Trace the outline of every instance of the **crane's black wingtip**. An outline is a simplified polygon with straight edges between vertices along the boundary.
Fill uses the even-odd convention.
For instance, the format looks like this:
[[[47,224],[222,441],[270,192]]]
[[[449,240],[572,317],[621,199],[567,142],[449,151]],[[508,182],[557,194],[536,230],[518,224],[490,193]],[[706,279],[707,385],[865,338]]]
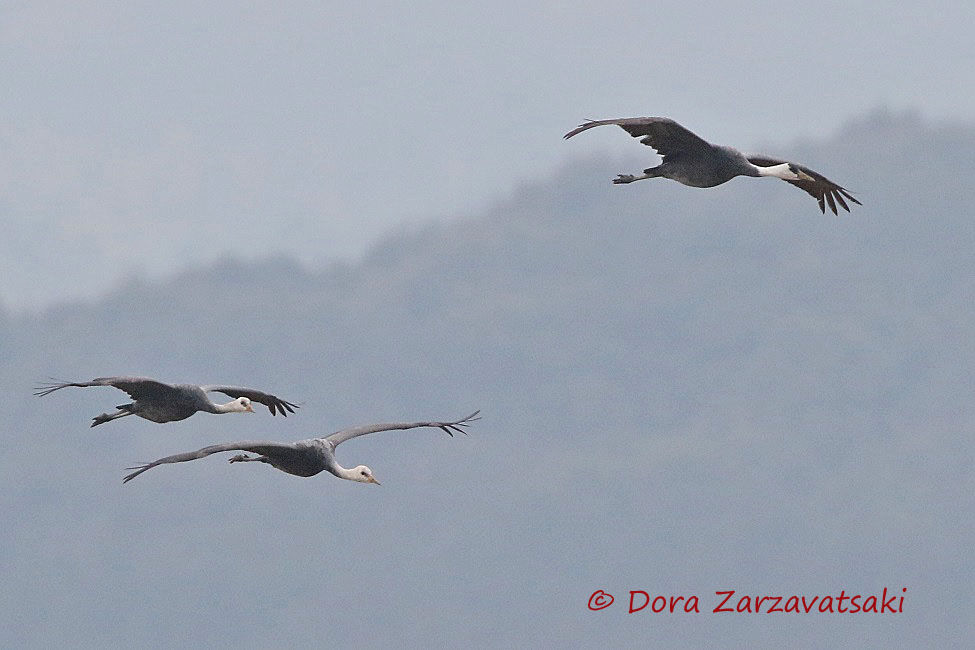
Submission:
[[[274,415],[280,414],[285,417],[287,417],[289,412],[293,414],[295,409],[300,407],[298,405],[282,400],[278,400],[267,405],[273,417]]]
[[[465,418],[452,422],[438,424],[439,428],[446,432],[449,436],[453,437],[453,433],[456,432],[462,433],[465,435],[469,435],[466,430],[469,423],[480,419],[479,414],[481,410],[477,410]]]
[[[594,120],[587,120],[575,128],[564,135],[562,139],[568,139],[589,128],[596,125]]]
[[[123,477],[123,484],[128,482],[135,478],[142,473],[155,466],[151,463],[147,463],[139,465],[125,468],[127,470],[137,470]]]
[[[36,396],[44,396],[69,385],[70,382],[62,381],[52,377],[48,377],[47,382],[49,383],[43,383],[39,382],[33,386],[34,394]]]

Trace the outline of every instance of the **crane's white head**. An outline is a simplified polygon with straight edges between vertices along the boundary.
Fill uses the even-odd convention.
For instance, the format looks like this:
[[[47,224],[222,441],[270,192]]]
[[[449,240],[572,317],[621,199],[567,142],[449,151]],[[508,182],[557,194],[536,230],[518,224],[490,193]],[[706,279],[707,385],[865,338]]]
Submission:
[[[363,465],[359,465],[352,470],[351,480],[367,483],[373,483],[379,485],[380,484],[374,477],[370,468]]]
[[[255,412],[252,406],[250,399],[242,396],[233,401],[236,405],[235,410],[242,412],[248,412],[253,413]]]

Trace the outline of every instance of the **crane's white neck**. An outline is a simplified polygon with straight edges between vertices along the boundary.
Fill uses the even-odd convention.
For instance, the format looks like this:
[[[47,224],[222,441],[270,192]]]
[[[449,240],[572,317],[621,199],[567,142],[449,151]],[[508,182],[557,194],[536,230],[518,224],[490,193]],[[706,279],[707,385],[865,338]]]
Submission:
[[[348,480],[357,480],[357,475],[355,469],[344,468],[336,463],[332,469],[332,473],[338,477]]]
[[[759,176],[770,176],[786,180],[799,180],[800,176],[792,170],[790,164],[784,163],[765,167],[754,165],[757,171]]]
[[[370,469],[366,466],[362,465],[349,469],[343,467],[333,460],[327,469],[336,476],[344,479],[359,482],[380,484],[374,478]]]

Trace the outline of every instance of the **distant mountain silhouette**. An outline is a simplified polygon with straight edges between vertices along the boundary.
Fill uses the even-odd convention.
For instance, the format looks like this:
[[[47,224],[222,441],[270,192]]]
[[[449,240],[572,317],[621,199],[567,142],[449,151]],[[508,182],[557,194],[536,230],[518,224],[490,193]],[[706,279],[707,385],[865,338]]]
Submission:
[[[309,638],[351,641],[368,629],[368,611],[380,612],[408,643],[435,628],[461,639],[466,625],[494,630],[498,645],[608,638],[626,643],[649,638],[668,644],[720,634],[732,643],[756,638],[807,644],[844,640],[850,628],[825,614],[811,622],[710,614],[629,620],[624,610],[586,611],[588,593],[603,587],[623,603],[628,589],[699,594],[709,604],[718,588],[784,596],[908,589],[903,615],[857,619],[858,637],[879,644],[951,641],[949,629],[970,609],[972,481],[975,200],[970,189],[975,126],[930,124],[911,114],[874,113],[846,125],[829,141],[767,147],[769,152],[802,162],[851,189],[864,204],[851,214],[822,216],[812,198],[777,179],[739,180],[705,191],[658,179],[618,188],[610,179],[651,159],[583,159],[513,193],[482,214],[427,225],[385,238],[360,261],[313,273],[287,258],[251,263],[228,260],[160,283],[136,282],[95,303],[62,305],[34,315],[0,314],[0,406],[3,412],[5,518],[0,544],[21,563],[3,577],[10,594],[0,617],[11,648],[29,638],[10,622],[48,616],[43,641],[60,644],[119,610],[133,612],[115,623],[131,643],[148,644],[175,624],[150,613],[165,600],[207,601],[205,616],[177,605],[186,639],[213,640],[215,619],[234,638],[287,643]],[[467,439],[410,432],[350,444],[339,454],[346,465],[368,461],[384,487],[338,485],[210,459],[166,468],[122,488],[124,466],[216,442],[256,437],[290,441],[369,421],[462,416],[479,407],[485,416]],[[71,380],[130,373],[188,382],[207,380],[261,386],[302,402],[302,410],[285,422],[236,415],[165,428],[127,422],[92,433],[87,421],[116,396],[88,391],[33,399],[29,386],[50,375]],[[267,594],[268,610],[259,618],[236,611],[234,592]],[[344,594],[365,589],[377,600],[347,606]],[[83,602],[69,613],[53,611],[62,599]]]

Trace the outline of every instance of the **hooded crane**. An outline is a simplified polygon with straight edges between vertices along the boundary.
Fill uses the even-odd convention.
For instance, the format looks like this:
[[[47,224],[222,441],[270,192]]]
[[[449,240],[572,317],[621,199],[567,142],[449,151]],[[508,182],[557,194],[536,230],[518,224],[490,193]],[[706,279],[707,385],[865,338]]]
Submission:
[[[836,203],[849,212],[845,198],[859,205],[858,201],[844,188],[805,166],[764,155],[745,155],[731,147],[711,144],[671,119],[663,117],[638,117],[588,121],[564,135],[565,140],[590,128],[605,125],[618,125],[634,137],[643,137],[640,142],[653,148],[664,159],[660,165],[644,170],[642,175],[619,174],[613,184],[625,184],[648,178],[665,177],[693,187],[707,188],[722,184],[737,176],[763,177],[770,176],[782,179],[815,197],[823,214],[827,203],[834,214],[838,213]]]
[[[285,416],[299,406],[267,393],[249,388],[219,385],[167,384],[153,379],[141,377],[104,377],[85,382],[60,382],[37,386],[34,395],[41,396],[68,387],[112,386],[126,392],[134,401],[127,404],[118,405],[116,413],[103,413],[93,418],[92,427],[126,416],[135,415],[157,423],[162,423],[183,420],[200,411],[218,414],[238,412],[254,412],[251,403],[256,402],[266,405],[272,414],[280,413]],[[207,396],[207,392],[219,392],[236,398],[224,404],[213,403]]]
[[[424,422],[373,424],[344,429],[322,438],[313,438],[290,443],[259,441],[246,441],[225,443],[205,447],[196,451],[168,456],[146,464],[127,468],[135,471],[125,476],[122,483],[126,483],[146,471],[161,464],[184,462],[202,458],[216,453],[239,450],[259,454],[255,457],[244,454],[238,454],[228,459],[230,463],[243,462],[262,462],[287,473],[303,477],[313,476],[325,470],[340,478],[359,482],[379,484],[369,467],[362,464],[350,469],[342,467],[335,459],[335,448],[341,443],[356,437],[382,431],[411,429],[425,427],[440,428],[452,437],[454,432],[466,434],[465,428],[469,423],[479,419],[479,410],[464,418],[450,422]]]

